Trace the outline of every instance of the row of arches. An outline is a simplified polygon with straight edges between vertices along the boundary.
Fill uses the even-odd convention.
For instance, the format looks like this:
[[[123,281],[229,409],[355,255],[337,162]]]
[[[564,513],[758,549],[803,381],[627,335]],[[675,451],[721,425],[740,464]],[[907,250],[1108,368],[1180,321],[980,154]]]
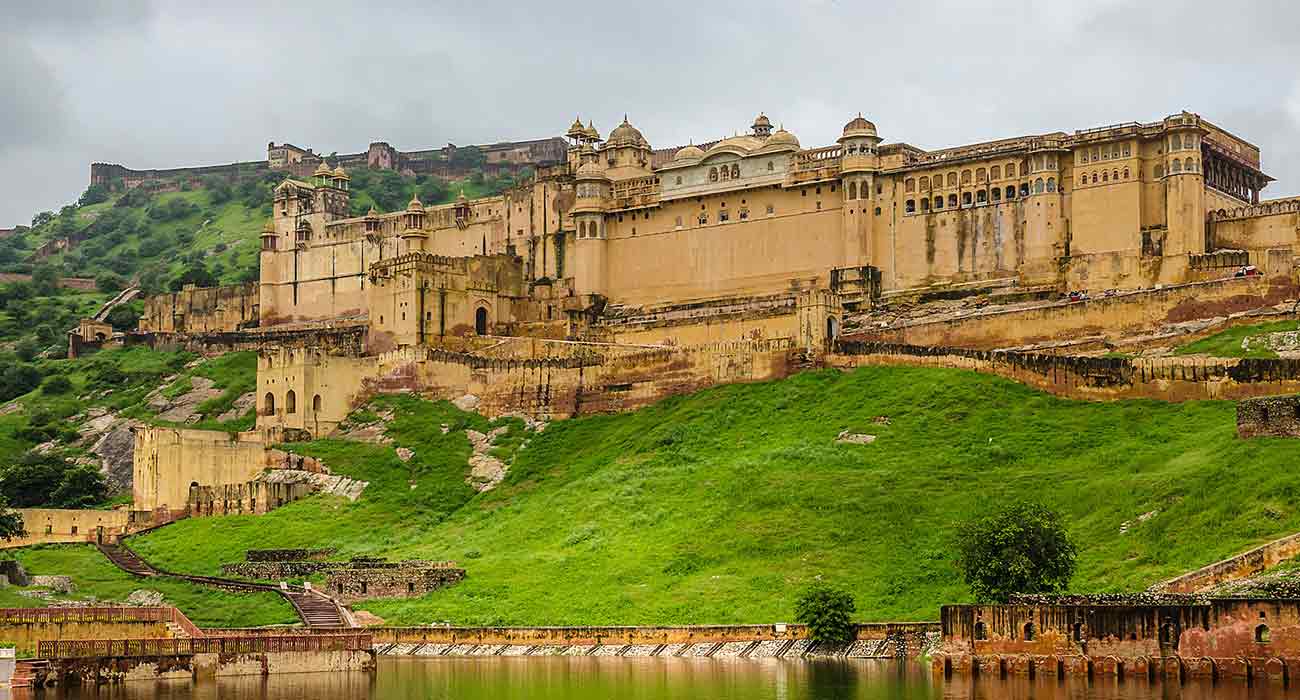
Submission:
[[[1055,178],[1036,178],[1033,183],[1021,182],[1018,193],[1015,185],[1008,185],[1004,188],[998,187],[963,192],[959,201],[957,194],[949,194],[946,199],[941,195],[920,198],[919,211],[923,213],[974,205],[995,204],[1016,199],[1017,196],[1024,197],[1032,193],[1057,192],[1057,183]],[[905,213],[918,213],[918,208],[918,200],[908,199],[905,203]]]
[[[1088,173],[1081,173],[1079,179],[1080,186],[1091,184],[1105,183],[1130,179],[1130,169],[1126,167],[1121,170],[1115,169],[1110,171],[1104,170],[1100,171],[1100,175],[1096,171]]]
[[[920,176],[919,180],[915,178],[907,178],[904,182],[904,192],[916,192],[919,184],[920,191],[949,187],[955,187],[961,184],[983,183],[1017,176],[1017,164],[1009,161],[1005,166],[995,165],[987,168],[983,167],[962,170],[959,175],[957,171],[953,171],[946,174],[936,173],[931,176]],[[1021,164],[1021,174],[1027,173],[1029,169],[1027,164]]]
[[[296,414],[297,410],[297,399],[296,392],[292,389],[287,391],[284,397],[283,404],[284,411],[286,415]],[[270,416],[276,415],[276,398],[273,392],[268,392],[264,395],[263,406],[263,415]],[[315,394],[312,400],[312,412],[320,412],[322,405],[322,398],[319,394]]]
[[[577,237],[581,239],[590,238],[598,238],[599,234],[598,223],[593,221],[580,222],[577,225]]]
[[[1300,213],[1300,199],[1293,199],[1284,201],[1262,204],[1246,207],[1238,207],[1231,209],[1219,209],[1212,213],[1216,219],[1229,219],[1291,213]]]
[[[732,179],[740,179],[740,171],[738,163],[732,163],[729,167],[725,164],[719,167],[711,167],[709,173],[709,178],[710,182],[725,181]]]
[[[1121,143],[1108,144],[1079,151],[1077,161],[1081,164],[1110,160],[1123,157],[1131,157],[1132,149],[1131,143]]]

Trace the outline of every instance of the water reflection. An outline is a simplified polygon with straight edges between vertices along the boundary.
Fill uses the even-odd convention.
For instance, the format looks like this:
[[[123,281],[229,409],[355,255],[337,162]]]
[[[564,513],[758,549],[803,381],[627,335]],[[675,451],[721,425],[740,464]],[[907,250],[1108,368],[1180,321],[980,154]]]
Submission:
[[[470,658],[382,659],[375,677],[364,674],[310,674],[224,679],[195,685],[184,682],[137,682],[112,687],[59,690],[36,695],[16,694],[12,698],[41,697],[53,700],[307,700],[345,698],[349,700],[477,700],[513,698],[536,700],[675,700],[681,698],[701,700],[1267,700],[1300,697],[1300,690],[1264,683],[1251,687],[1229,683],[1189,682],[1185,685],[1161,682],[1072,679],[933,679],[926,665],[887,662],[677,659],[621,659],[580,657],[514,658]]]

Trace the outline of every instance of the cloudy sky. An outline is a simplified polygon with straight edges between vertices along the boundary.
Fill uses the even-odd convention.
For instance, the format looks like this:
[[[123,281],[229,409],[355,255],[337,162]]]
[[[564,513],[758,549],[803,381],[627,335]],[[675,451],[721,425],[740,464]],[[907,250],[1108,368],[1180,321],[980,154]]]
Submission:
[[[877,123],[883,137],[932,148],[1016,135],[1155,119],[1186,107],[1263,148],[1265,170],[1280,180],[1265,191],[1271,197],[1300,193],[1300,72],[1295,27],[1300,26],[1300,3],[1264,0],[1233,5],[1194,1],[985,2],[973,0],[889,3],[860,0],[580,3],[409,0],[401,2],[187,2],[179,0],[2,0],[0,15],[0,228],[29,221],[34,213],[72,201],[86,186],[91,161],[118,162],[137,169],[264,159],[267,141],[288,141],[324,152],[362,150],[371,140],[385,140],[402,149],[559,135],[580,114],[606,134],[626,113],[656,147],[707,140],[744,130],[760,110],[793,131],[806,147],[832,143],[845,121],[860,111]]]

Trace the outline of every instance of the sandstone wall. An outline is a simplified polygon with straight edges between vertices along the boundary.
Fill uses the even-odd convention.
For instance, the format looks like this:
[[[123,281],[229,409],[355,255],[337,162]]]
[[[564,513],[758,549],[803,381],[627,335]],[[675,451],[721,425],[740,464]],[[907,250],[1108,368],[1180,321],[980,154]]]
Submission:
[[[125,509],[104,510],[55,509],[27,508],[16,510],[22,517],[27,536],[0,543],[0,548],[19,547],[36,544],[57,543],[90,543],[97,542],[110,543],[128,532],[132,523],[131,513]]]
[[[240,484],[250,481],[268,466],[263,435],[256,432],[233,435],[226,432],[153,427],[136,429],[132,492],[134,510],[151,510],[162,509],[178,511],[185,508],[192,485],[218,486],[225,484]]]
[[[145,300],[145,307],[138,326],[140,333],[175,333],[194,334],[232,332],[256,326],[258,322],[259,293],[255,282],[210,288],[188,287],[182,291],[150,297]]]
[[[1288,278],[1233,278],[1171,286],[1155,290],[1138,291],[1074,302],[1064,302],[1026,309],[996,311],[950,320],[922,322],[896,328],[854,334],[851,338],[916,345],[962,347],[985,349],[1017,346],[1105,333],[1120,334],[1153,329],[1163,324],[1221,316],[1276,304],[1296,295],[1296,285]]]
[[[1300,533],[1278,539],[1229,558],[1152,586],[1150,590],[1165,593],[1193,593],[1206,590],[1222,583],[1254,576],[1284,561],[1290,560],[1300,553]]]

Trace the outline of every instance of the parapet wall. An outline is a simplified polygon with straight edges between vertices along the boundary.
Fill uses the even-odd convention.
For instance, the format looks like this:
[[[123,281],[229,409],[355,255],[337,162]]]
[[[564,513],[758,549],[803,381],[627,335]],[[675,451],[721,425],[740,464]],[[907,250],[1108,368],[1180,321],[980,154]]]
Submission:
[[[202,334],[232,332],[256,326],[258,322],[259,290],[257,283],[249,283],[209,288],[190,287],[178,292],[153,296],[146,299],[138,328],[142,333],[185,334]]]
[[[1146,398],[1174,401],[1213,399],[1242,399],[1251,397],[1300,392],[1300,359],[1221,359],[1189,357],[1143,358],[1102,358],[970,349],[957,347],[934,347],[874,342],[838,341],[835,353],[825,356],[826,365],[842,368],[865,366],[919,366],[964,369],[997,375],[1061,396],[1092,400],[1109,400],[1125,398]]]
[[[96,542],[111,543],[129,532],[135,519],[128,510],[96,510],[27,508],[16,510],[22,517],[26,536],[0,543],[0,547],[6,548],[53,543],[92,543]]]
[[[949,320],[921,322],[894,328],[856,333],[846,339],[917,345],[987,349],[1004,348],[1104,334],[1122,335],[1128,332],[1145,331],[1170,323],[1223,316],[1277,304],[1296,295],[1296,284],[1288,277],[1243,277],[1167,286],[1160,289],[1136,291],[1072,302],[1062,302],[1030,308],[993,311]]]
[[[1293,534],[1273,541],[1239,554],[1152,586],[1150,590],[1154,592],[1180,594],[1201,592],[1223,583],[1250,577],[1259,574],[1280,563],[1291,559],[1300,553],[1300,534]]]
[[[193,485],[218,486],[225,484],[242,484],[250,481],[268,467],[265,436],[256,431],[234,435],[226,432],[155,427],[134,428],[135,442],[133,462],[133,507],[137,510],[155,510],[184,511]]]

